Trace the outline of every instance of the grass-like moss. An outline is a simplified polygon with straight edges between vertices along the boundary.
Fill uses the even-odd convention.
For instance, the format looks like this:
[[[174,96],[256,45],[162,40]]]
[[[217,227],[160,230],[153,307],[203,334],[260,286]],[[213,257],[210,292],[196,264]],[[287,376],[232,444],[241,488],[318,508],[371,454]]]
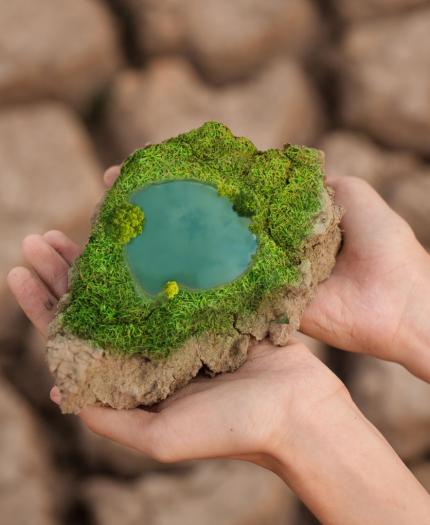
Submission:
[[[70,299],[60,316],[64,330],[111,351],[125,354],[142,353],[151,357],[166,356],[190,337],[209,331],[220,333],[230,330],[237,316],[252,315],[263,300],[298,282],[303,243],[311,228],[314,216],[320,211],[323,177],[320,152],[309,148],[287,145],[281,150],[272,149],[260,153],[247,138],[233,136],[229,129],[217,122],[208,122],[199,128],[161,143],[138,150],[125,161],[119,177],[107,195],[95,224],[88,244],[74,266]],[[251,266],[245,274],[227,285],[202,291],[183,290],[162,302],[138,293],[124,257],[123,246],[112,237],[109,226],[115,211],[128,204],[131,193],[149,183],[179,179],[196,180],[214,185],[221,195],[229,197],[238,213],[251,218],[251,229],[258,237],[258,248]]]

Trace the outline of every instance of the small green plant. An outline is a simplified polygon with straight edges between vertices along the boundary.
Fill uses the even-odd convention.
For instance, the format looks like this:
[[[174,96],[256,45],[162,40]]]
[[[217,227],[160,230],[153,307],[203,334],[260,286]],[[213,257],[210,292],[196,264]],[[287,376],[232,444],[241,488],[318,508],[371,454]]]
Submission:
[[[129,203],[124,203],[114,210],[110,228],[114,239],[120,244],[127,244],[132,239],[141,233],[143,229],[144,219],[144,212],[139,207]]]
[[[164,288],[164,292],[168,299],[173,299],[179,292],[179,287],[176,281],[169,281],[165,284]]]

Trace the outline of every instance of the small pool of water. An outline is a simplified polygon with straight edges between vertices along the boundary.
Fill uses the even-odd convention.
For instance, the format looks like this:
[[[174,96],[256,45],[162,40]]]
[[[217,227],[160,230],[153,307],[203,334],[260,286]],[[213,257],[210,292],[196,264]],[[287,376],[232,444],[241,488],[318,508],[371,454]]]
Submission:
[[[145,220],[143,232],[126,245],[125,250],[127,262],[135,278],[144,291],[153,296],[162,290],[167,281],[177,281],[180,286],[196,290],[208,289],[230,282],[244,273],[249,266],[257,247],[256,236],[249,231],[249,219],[241,217],[233,210],[231,202],[226,198],[219,196],[215,188],[209,185],[194,181],[181,180],[149,185],[131,195],[130,201],[141,208],[145,214]]]

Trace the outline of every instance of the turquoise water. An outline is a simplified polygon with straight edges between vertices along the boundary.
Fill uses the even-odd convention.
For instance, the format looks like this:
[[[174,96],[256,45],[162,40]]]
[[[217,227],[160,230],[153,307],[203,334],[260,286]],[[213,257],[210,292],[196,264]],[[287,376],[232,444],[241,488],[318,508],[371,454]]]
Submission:
[[[250,264],[257,247],[256,236],[249,231],[249,219],[241,217],[233,210],[231,202],[226,198],[220,197],[214,187],[199,182],[182,180],[150,185],[133,194],[130,201],[141,208],[145,214],[144,231],[125,246],[127,261],[134,277],[145,292],[152,295],[161,291],[167,281],[177,281],[180,286],[196,290],[208,289],[230,282],[245,272]]]

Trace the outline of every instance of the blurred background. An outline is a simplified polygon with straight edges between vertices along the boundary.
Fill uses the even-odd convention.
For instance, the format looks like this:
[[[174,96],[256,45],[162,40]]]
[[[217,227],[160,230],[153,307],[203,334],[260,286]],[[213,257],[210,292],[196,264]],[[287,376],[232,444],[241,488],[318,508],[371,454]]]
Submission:
[[[410,224],[423,244],[430,248],[430,0],[0,0],[0,520],[3,525],[150,525],[181,524],[264,525],[308,525],[317,523],[273,474],[247,464],[212,461],[173,466],[161,465],[89,433],[75,418],[62,416],[47,398],[51,382],[43,357],[43,342],[27,322],[5,288],[7,270],[21,262],[20,241],[26,234],[61,228],[81,243],[85,239],[92,210],[102,191],[102,170],[146,143],[159,141],[212,119],[223,121],[237,134],[249,136],[260,148],[277,147],[287,142],[313,145],[325,149],[328,173],[361,177],[369,181]],[[397,366],[343,353],[309,340],[310,347],[344,379],[360,407],[380,429],[430,491],[430,388]]]

